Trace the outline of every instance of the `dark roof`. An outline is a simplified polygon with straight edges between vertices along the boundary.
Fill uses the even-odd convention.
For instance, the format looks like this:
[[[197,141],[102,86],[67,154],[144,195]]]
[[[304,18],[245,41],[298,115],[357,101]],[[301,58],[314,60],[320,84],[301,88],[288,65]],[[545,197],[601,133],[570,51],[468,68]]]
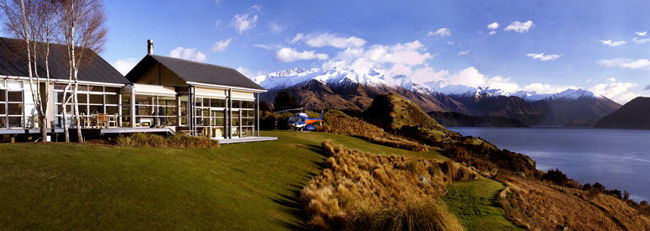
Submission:
[[[84,60],[80,67],[78,75],[79,80],[85,81],[126,84],[130,82],[124,76],[111,65],[93,51],[89,49],[84,54]],[[23,40],[0,37],[0,75],[28,77],[28,69],[26,63],[26,56],[25,45]],[[67,50],[66,46],[62,44],[50,44],[49,67],[50,73],[50,77],[54,79],[68,79],[69,77]],[[43,57],[39,57],[38,68],[39,76],[45,77],[45,69]]]
[[[235,69],[209,64],[190,61],[182,59],[156,55],[146,55],[126,76],[131,82],[135,82],[158,62],[176,74],[180,78],[186,82],[194,82],[210,84],[246,88],[264,90],[266,90],[236,70]]]

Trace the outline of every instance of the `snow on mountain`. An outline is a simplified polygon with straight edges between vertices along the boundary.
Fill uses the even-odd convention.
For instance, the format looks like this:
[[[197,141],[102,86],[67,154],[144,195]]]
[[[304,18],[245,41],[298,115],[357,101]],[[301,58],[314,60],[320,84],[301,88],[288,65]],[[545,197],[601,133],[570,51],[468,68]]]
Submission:
[[[534,101],[546,99],[576,99],[582,97],[595,97],[594,93],[583,89],[567,89],[561,92],[555,93],[539,93],[532,91],[526,91],[508,92],[501,89],[495,89],[487,87],[473,87],[462,85],[449,85],[443,81],[434,81],[421,83],[415,82],[407,76],[403,75],[389,76],[381,70],[371,70],[366,73],[361,73],[353,69],[345,68],[337,68],[326,70],[318,68],[305,69],[296,67],[288,70],[270,73],[266,75],[256,76],[251,79],[266,89],[279,89],[291,87],[312,80],[316,80],[330,86],[343,86],[359,84],[374,87],[384,86],[401,87],[419,93],[429,93],[438,92],[447,95],[452,95],[468,97],[516,96],[529,101]]]

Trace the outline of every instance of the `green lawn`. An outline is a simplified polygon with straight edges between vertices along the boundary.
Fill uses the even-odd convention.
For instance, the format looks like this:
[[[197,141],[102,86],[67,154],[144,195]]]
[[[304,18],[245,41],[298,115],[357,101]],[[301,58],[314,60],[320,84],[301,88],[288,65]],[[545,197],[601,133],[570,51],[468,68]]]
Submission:
[[[524,230],[513,225],[510,221],[506,220],[503,210],[500,208],[496,199],[497,194],[505,187],[501,183],[482,177],[476,181],[456,182],[447,187],[448,192],[443,198],[450,210],[458,216],[467,230],[484,230],[488,231],[495,230]]]
[[[227,145],[213,149],[112,147],[68,144],[0,144],[0,227],[4,229],[34,229],[41,230],[76,229],[147,230],[153,229],[180,230],[284,230],[302,226],[301,220],[297,216],[296,194],[311,177],[320,173],[320,165],[326,160],[320,153],[319,145],[323,140],[328,139],[351,148],[377,153],[399,154],[419,158],[446,159],[435,152],[419,153],[372,144],[357,138],[333,134],[274,131],[261,134],[280,137],[278,141]]]

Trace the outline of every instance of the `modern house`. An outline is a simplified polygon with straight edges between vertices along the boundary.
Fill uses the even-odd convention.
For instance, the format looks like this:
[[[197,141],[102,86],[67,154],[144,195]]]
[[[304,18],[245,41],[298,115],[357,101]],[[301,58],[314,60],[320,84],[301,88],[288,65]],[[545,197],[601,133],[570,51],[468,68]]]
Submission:
[[[225,143],[234,142],[273,140],[273,137],[259,137],[259,94],[267,91],[234,69],[157,55],[153,55],[153,42],[148,40],[148,53],[125,77],[92,50],[86,50],[86,60],[82,64],[78,74],[80,86],[77,94],[81,118],[80,123],[84,130],[101,134],[118,133],[151,132],[184,133],[209,137]],[[27,135],[40,133],[37,115],[29,84],[25,56],[24,41],[15,39],[0,38],[0,134],[9,135]],[[71,104],[67,105],[67,118],[63,117],[63,93],[69,79],[65,44],[50,44],[49,66],[50,76],[54,83],[46,86],[44,61],[40,60],[36,69],[41,78],[41,87],[47,98],[48,113],[46,117],[50,134],[62,133],[63,120],[67,119],[70,129],[74,127]]]

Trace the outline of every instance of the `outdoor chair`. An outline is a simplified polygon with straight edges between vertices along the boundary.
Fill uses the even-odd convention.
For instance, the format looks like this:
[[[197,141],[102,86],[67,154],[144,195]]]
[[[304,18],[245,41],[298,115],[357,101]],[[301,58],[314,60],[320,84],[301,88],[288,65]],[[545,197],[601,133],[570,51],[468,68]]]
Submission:
[[[100,128],[104,128],[108,127],[108,118],[107,114],[103,113],[101,113],[96,115],[97,117],[97,127]]]
[[[117,127],[117,124],[118,114],[114,114],[113,116],[108,117],[108,119],[107,126],[110,127]]]

